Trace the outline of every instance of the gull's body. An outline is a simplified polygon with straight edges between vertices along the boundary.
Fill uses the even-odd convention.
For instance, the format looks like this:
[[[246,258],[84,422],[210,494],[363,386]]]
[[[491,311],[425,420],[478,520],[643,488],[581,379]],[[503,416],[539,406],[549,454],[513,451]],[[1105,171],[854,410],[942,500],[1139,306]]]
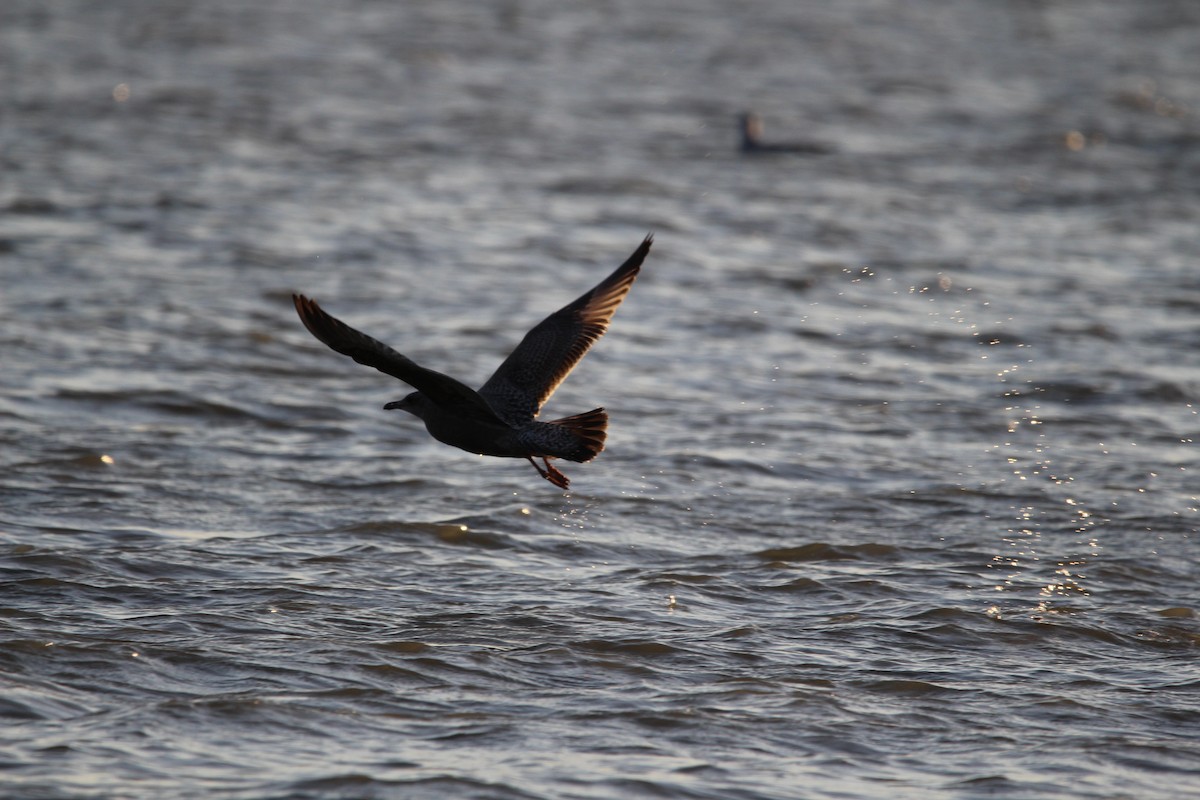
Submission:
[[[831,149],[826,145],[814,142],[762,142],[763,123],[760,115],[748,111],[738,116],[741,137],[740,150],[746,154],[806,154],[813,155],[830,153]]]
[[[315,301],[298,294],[293,296],[298,314],[308,331],[330,348],[407,383],[417,390],[383,408],[404,410],[422,419],[431,435],[439,441],[481,455],[527,458],[543,477],[565,490],[570,481],[548,461],[557,458],[586,463],[604,449],[608,417],[603,408],[548,422],[536,420],[542,406],[596,340],[604,333],[615,311],[629,291],[653,240],[648,235],[638,249],[602,283],[536,325],[478,392],[448,376],[423,367],[398,352],[326,313]],[[542,458],[544,469],[532,459]]]

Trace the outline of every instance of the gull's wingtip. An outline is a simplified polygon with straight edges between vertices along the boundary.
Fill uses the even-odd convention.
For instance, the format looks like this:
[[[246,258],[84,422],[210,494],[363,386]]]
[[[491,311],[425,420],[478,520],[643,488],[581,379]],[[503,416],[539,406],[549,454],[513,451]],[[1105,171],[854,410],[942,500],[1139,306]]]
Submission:
[[[315,317],[328,316],[315,299],[309,297],[302,293],[294,292],[292,294],[294,305],[301,319],[305,321],[307,326],[309,318]]]
[[[643,240],[636,250],[631,258],[638,260],[640,266],[640,261],[645,259],[649,252],[654,241],[654,232],[650,231],[645,236]]]
[[[326,324],[328,316],[316,301],[301,293],[293,292],[292,296],[295,309],[304,327],[319,340],[332,347],[325,336],[323,336],[319,328]]]
[[[631,270],[635,274],[648,254],[654,241],[654,232],[652,231],[647,233],[643,240],[637,248],[629,257],[626,261],[618,270],[619,273],[624,273]]]

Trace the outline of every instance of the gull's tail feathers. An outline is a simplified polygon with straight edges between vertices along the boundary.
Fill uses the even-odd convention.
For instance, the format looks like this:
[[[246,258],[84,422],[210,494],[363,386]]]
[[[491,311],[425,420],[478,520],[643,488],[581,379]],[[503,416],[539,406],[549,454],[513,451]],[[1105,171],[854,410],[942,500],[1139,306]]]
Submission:
[[[590,411],[547,422],[571,433],[572,447],[557,456],[576,462],[588,462],[604,449],[607,433],[608,415],[604,408],[597,408]]]

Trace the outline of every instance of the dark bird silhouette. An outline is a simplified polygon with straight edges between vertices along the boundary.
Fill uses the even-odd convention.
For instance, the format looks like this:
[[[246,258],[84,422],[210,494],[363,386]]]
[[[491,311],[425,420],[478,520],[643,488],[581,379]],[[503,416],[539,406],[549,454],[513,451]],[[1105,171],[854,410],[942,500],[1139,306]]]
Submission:
[[[740,151],[747,154],[785,154],[783,153],[817,155],[833,152],[829,146],[816,142],[761,142],[763,127],[761,116],[748,111],[739,115],[741,139]]]
[[[554,458],[586,463],[604,449],[608,416],[603,408],[547,422],[536,420],[542,406],[594,343],[604,334],[616,309],[628,293],[651,246],[653,237],[649,234],[631,256],[604,281],[534,326],[478,392],[449,376],[421,366],[400,353],[326,313],[315,301],[297,293],[292,298],[304,327],[328,347],[411,385],[416,391],[399,400],[387,403],[385,409],[402,409],[422,419],[434,439],[470,452],[488,456],[527,458],[541,476],[560,488],[568,489],[569,479],[549,462]]]

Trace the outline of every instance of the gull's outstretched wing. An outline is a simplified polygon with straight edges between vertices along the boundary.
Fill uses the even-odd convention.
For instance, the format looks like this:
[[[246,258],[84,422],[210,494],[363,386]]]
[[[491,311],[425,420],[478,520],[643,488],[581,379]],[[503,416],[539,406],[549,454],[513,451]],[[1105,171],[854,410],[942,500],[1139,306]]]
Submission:
[[[449,411],[496,420],[496,414],[479,394],[464,384],[446,375],[423,367],[388,346],[340,321],[323,310],[316,301],[295,293],[293,299],[298,314],[305,327],[319,340],[333,350],[400,380],[420,391],[436,404]]]
[[[615,311],[629,291],[652,244],[653,236],[648,234],[636,251],[609,276],[590,291],[548,317],[528,332],[522,341],[500,366],[479,392],[498,415],[512,426],[534,419],[546,401],[593,344],[606,330]]]

